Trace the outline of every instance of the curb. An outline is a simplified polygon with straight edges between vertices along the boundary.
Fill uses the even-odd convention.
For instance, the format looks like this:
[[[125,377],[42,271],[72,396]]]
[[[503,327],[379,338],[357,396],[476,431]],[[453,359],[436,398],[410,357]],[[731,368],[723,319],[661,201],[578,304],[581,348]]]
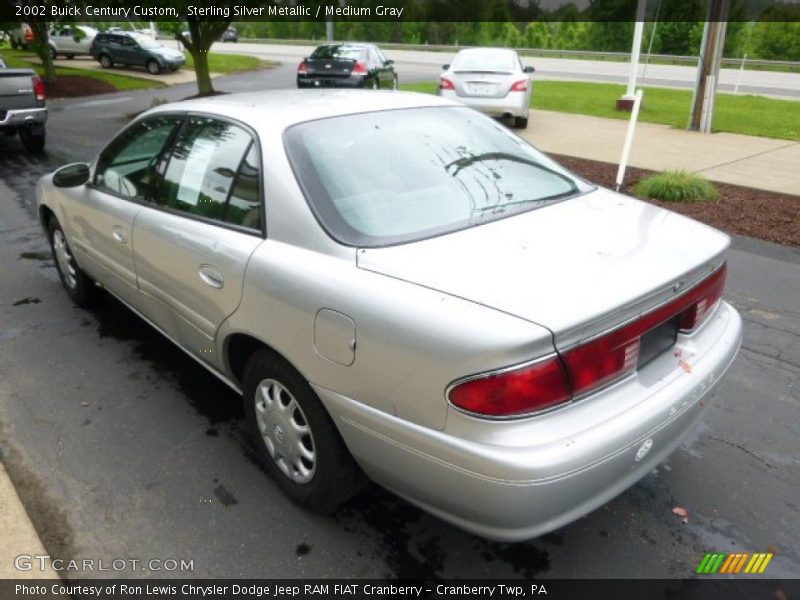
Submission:
[[[0,545],[3,549],[0,553],[0,579],[59,579],[57,574],[48,563],[46,569],[38,569],[38,562],[31,563],[31,570],[18,570],[15,566],[15,557],[20,556],[49,555],[29,518],[8,475],[2,462],[0,462],[0,533]]]

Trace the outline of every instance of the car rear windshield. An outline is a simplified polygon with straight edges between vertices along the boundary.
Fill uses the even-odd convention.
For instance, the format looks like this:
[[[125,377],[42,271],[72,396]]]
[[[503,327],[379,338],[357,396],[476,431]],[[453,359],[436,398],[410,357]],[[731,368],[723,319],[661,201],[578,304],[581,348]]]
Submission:
[[[318,47],[310,56],[311,59],[351,59],[356,60],[362,57],[365,48],[361,46],[345,45],[327,45]]]
[[[514,55],[509,53],[470,53],[457,55],[450,69],[455,72],[498,72],[509,73],[514,72],[516,67]]]
[[[375,112],[329,118],[299,124],[287,129],[285,136],[287,153],[298,181],[315,215],[327,233],[340,242],[350,246],[373,247],[404,243],[474,226],[541,207],[590,190],[592,186],[579,179],[513,134],[499,123],[465,107],[427,107]]]

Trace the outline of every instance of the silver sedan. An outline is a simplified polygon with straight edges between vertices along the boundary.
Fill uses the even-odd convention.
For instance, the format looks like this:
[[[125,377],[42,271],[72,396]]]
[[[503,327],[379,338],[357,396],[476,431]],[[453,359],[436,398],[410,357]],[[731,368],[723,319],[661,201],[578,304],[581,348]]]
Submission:
[[[531,74],[535,71],[533,67],[523,65],[517,53],[513,50],[498,48],[474,48],[461,50],[451,64],[442,66],[445,71],[440,75],[438,95],[455,100],[493,117],[512,118],[516,128],[526,128],[528,123],[532,88]]]
[[[101,287],[120,299],[216,376],[243,395],[245,410],[265,464],[276,482],[296,503],[330,513],[358,491],[365,475],[408,500],[465,529],[493,539],[522,540],[553,530],[604,504],[663,462],[700,420],[740,345],[741,323],[738,313],[722,300],[729,237],[702,224],[581,180],[491,119],[443,98],[405,93],[313,90],[231,95],[164,105],[144,113],[114,138],[91,164],[71,164],[40,180],[37,189],[38,209],[66,292],[78,305],[88,304]]]

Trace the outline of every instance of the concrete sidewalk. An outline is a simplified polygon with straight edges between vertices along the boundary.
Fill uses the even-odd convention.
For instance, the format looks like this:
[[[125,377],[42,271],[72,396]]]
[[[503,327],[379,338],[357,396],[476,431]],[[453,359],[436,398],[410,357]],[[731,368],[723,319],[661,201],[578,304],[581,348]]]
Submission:
[[[38,560],[24,561],[24,567],[30,562],[31,570],[16,570],[15,565],[15,558],[20,555],[31,556],[48,554],[38,536],[7,474],[2,462],[0,462],[0,549],[0,579],[58,579],[58,575],[49,566],[45,571],[40,570]]]
[[[667,169],[683,169],[699,173],[714,181],[800,196],[800,142],[726,133],[705,134],[672,128],[668,126],[640,122],[637,126],[629,162],[630,166],[659,171]],[[531,113],[530,125],[519,134],[545,152],[566,155],[618,164],[629,121],[564,113],[536,110]]]

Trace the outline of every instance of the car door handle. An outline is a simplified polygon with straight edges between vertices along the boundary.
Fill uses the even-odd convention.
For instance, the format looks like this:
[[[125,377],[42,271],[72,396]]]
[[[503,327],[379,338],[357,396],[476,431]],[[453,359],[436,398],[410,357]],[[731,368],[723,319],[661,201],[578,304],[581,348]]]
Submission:
[[[122,227],[118,225],[114,225],[112,228],[112,235],[114,239],[123,244],[126,244],[128,237],[125,231]]]
[[[202,265],[198,271],[199,276],[203,282],[212,287],[220,290],[224,285],[224,277],[219,271],[208,265]]]

